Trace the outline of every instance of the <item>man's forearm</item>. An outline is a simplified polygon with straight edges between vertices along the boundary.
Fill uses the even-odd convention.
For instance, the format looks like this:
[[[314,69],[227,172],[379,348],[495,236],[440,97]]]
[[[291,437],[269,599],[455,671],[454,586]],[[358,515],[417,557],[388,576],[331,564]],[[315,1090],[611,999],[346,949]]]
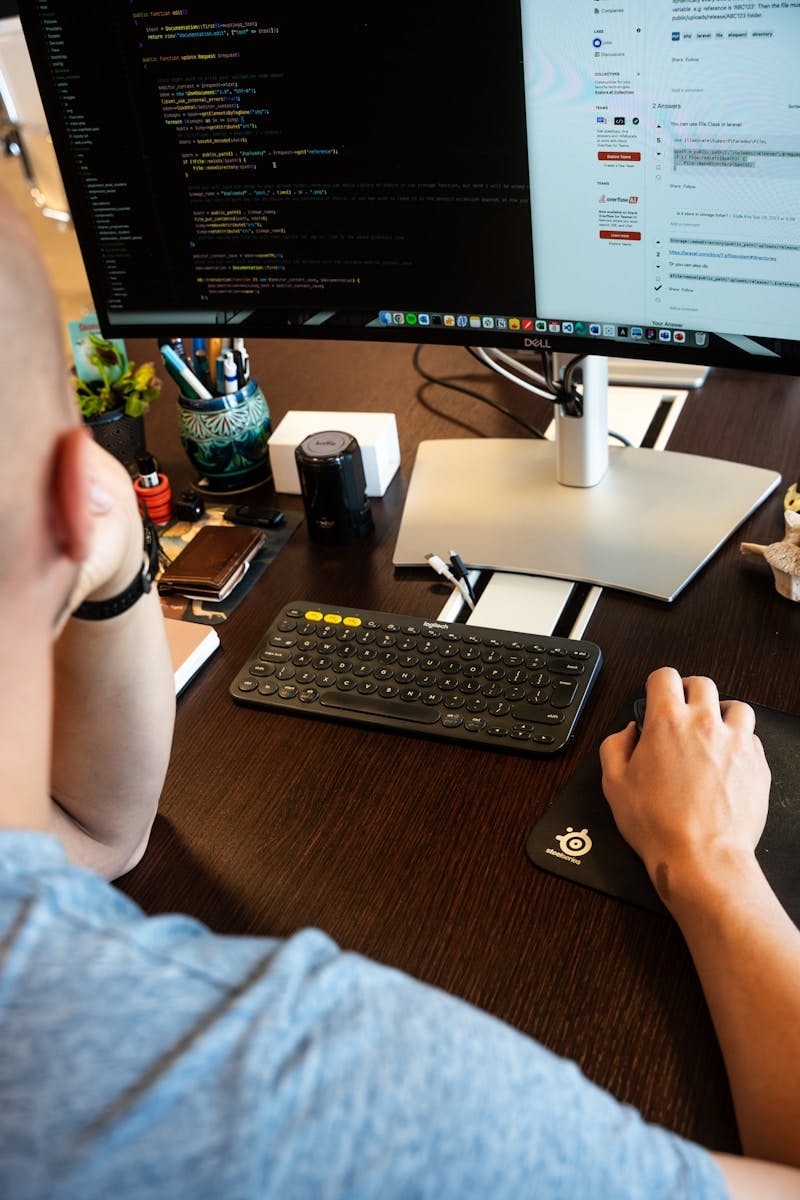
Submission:
[[[744,1152],[754,1157],[800,1166],[800,933],[784,912],[754,859],[743,854],[737,861],[716,863],[719,873],[702,883],[683,890],[679,882],[674,894],[666,897],[686,939],[702,984],[726,1063]]]
[[[54,830],[62,840],[70,858],[113,879],[134,865],[144,851],[155,814],[169,759],[175,710],[174,678],[159,599],[154,590],[117,617],[99,621],[69,619],[55,647],[55,696],[51,788]]]

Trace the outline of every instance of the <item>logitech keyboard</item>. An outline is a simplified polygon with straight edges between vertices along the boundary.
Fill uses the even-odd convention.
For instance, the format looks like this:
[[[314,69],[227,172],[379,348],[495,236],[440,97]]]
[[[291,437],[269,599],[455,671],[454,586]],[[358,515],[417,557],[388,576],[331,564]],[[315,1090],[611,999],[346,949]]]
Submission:
[[[391,731],[422,734],[469,745],[507,749],[534,755],[548,755],[562,750],[570,738],[602,663],[600,648],[591,641],[509,632],[452,622],[424,620],[407,615],[328,605],[313,601],[297,601],[288,605],[267,629],[233,681],[230,691],[236,701],[291,713],[348,721]]]

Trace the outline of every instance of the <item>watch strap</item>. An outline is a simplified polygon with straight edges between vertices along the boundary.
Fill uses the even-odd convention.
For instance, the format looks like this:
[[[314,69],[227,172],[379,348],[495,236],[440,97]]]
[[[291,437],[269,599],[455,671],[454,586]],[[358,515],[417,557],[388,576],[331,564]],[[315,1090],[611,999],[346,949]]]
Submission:
[[[142,595],[150,591],[158,567],[159,547],[156,531],[150,522],[143,522],[143,539],[144,561],[142,567],[130,584],[123,591],[112,597],[96,601],[86,600],[74,611],[73,616],[83,620],[103,620],[115,617],[126,611],[134,605]]]

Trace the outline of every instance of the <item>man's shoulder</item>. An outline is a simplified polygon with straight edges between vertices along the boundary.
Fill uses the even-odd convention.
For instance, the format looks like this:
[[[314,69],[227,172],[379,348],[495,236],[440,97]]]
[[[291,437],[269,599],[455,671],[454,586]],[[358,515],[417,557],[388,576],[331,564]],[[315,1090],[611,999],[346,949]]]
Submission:
[[[124,995],[126,1009],[132,1010],[144,989],[157,990],[165,1000],[172,990],[185,996],[238,989],[245,979],[260,979],[267,985],[279,961],[278,976],[288,973],[299,977],[314,971],[316,965],[340,954],[337,947],[320,930],[303,930],[288,942],[267,937],[220,936],[194,917],[174,912],[148,916],[133,900],[94,871],[70,864],[58,839],[46,833],[0,830],[0,979],[10,971],[21,975],[30,996],[40,986],[61,989],[63,1013],[66,998],[74,991],[89,1003],[92,993],[102,998],[110,988]]]
[[[13,920],[13,911],[21,906],[30,916],[35,910],[38,926],[43,927],[49,920],[65,922],[84,916],[93,923],[139,918],[143,915],[138,907],[97,873],[70,863],[58,838],[54,834],[34,830],[0,829],[0,924]]]
[[[26,875],[31,871],[36,872],[43,867],[66,862],[64,851],[58,839],[50,833],[34,829],[0,828],[0,886],[6,878]]]

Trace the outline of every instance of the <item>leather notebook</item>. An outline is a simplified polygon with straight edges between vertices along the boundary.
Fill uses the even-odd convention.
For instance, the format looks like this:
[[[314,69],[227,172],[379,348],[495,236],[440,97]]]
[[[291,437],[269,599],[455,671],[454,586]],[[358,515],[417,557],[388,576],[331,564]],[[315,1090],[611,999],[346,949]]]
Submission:
[[[589,754],[531,832],[526,846],[528,857],[540,868],[660,914],[667,913],[650,881],[642,862],[620,835],[602,790],[598,746]],[[800,927],[800,717],[752,704],[756,717],[756,731],[762,742],[772,775],[768,818],[755,854],[765,875],[791,919]],[[633,715],[633,704],[622,711],[609,733],[623,728]]]
[[[165,594],[177,592],[190,598],[224,600],[244,577],[250,563],[264,544],[265,538],[263,531],[245,526],[225,526],[211,525],[203,527],[163,572],[158,582],[158,592]]]

